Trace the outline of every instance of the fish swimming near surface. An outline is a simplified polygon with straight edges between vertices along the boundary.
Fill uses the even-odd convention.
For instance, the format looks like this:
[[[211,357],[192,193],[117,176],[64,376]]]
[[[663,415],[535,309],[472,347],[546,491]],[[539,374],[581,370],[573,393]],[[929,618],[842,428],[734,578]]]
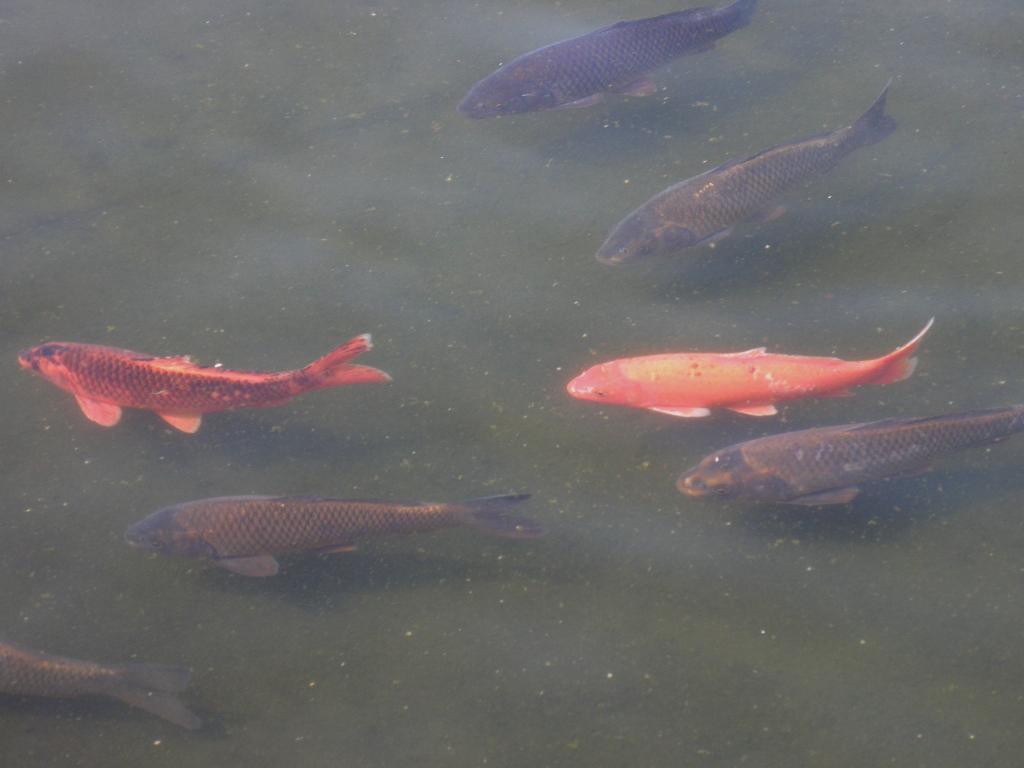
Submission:
[[[783,192],[804,181],[829,171],[851,152],[883,140],[896,128],[896,121],[885,113],[886,98],[891,84],[891,79],[872,106],[852,125],[815,137],[774,147],[742,160],[729,161],[699,175],[669,187],[646,202],[616,225],[595,256],[598,260],[611,266],[653,255],[671,254],[696,246],[713,243],[730,235],[735,225],[745,221],[762,222],[778,218],[786,211],[774,202]]]
[[[372,348],[370,334],[365,334],[354,338],[323,357],[300,369],[278,372],[234,371],[217,366],[207,367],[198,365],[186,357],[158,357],[124,349],[80,343],[51,342],[20,352],[18,361],[22,367],[36,372],[57,386],[72,393],[86,417],[103,426],[114,426],[120,421],[123,406],[154,411],[170,425],[186,433],[195,433],[201,425],[202,414],[244,408],[277,406],[307,392],[352,384],[391,381],[390,375],[374,368],[349,364],[350,360]]]
[[[712,408],[723,408],[747,415],[768,416],[777,414],[776,403],[799,398],[847,396],[852,387],[868,384],[883,385],[903,380],[912,375],[917,363],[914,353],[935,320],[929,320],[925,327],[910,341],[887,355],[872,360],[848,361],[831,357],[798,356],[768,353],[764,347],[733,353],[673,353],[618,359],[591,367],[567,383],[567,393],[578,399],[646,409],[678,417],[705,417]]]
[[[471,118],[483,118],[562,108],[588,107],[598,103],[608,91],[640,96],[652,94],[657,88],[645,75],[682,55],[710,50],[718,39],[749,24],[757,0],[737,0],[729,5],[716,8],[696,8],[644,19],[620,22],[577,37],[557,42],[517,57],[474,85],[458,107],[459,112]]]
[[[863,483],[929,472],[932,462],[954,451],[998,441],[1024,430],[1024,404],[1006,407],[925,418],[893,418],[875,422],[805,429],[747,441],[717,451],[680,476],[676,485],[683,494],[696,497],[710,496],[807,505],[847,504],[857,496]]]
[[[131,546],[163,554],[212,559],[217,565],[244,576],[267,577],[279,572],[275,554],[306,552],[344,552],[353,549],[357,541],[373,535],[428,531],[465,524],[508,538],[536,538],[542,532],[534,521],[509,514],[509,507],[529,498],[528,493],[480,498],[458,503],[400,502],[380,500],[353,500],[307,497],[239,496],[189,501],[162,509],[129,528],[124,537]]]
[[[182,667],[150,663],[104,664],[40,653],[8,642],[0,642],[0,692],[16,695],[62,698],[75,698],[85,696],[108,696],[145,710],[182,727],[195,730],[201,727],[201,720],[184,706],[176,695],[185,689],[191,676],[190,670]]]

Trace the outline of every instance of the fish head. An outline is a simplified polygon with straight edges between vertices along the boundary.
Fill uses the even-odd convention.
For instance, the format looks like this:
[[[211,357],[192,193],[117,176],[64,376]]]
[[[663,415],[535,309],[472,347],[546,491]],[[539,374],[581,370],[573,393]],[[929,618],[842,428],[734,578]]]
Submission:
[[[70,373],[66,364],[65,357],[69,349],[68,345],[57,342],[50,342],[19,352],[19,363],[22,368],[33,371],[60,387],[66,389],[70,388]]]
[[[696,245],[699,239],[690,228],[678,224],[661,222],[651,213],[642,208],[623,219],[612,231],[595,256],[598,260],[607,265],[617,265],[683,249]]]
[[[634,405],[639,404],[641,394],[636,383],[623,376],[617,360],[593,366],[571,380],[566,386],[567,393],[577,399],[619,405]]]
[[[473,86],[457,108],[460,113],[471,118],[478,119],[531,112],[555,108],[560,105],[557,95],[532,68],[529,62],[512,62]]]
[[[782,501],[793,495],[787,483],[775,475],[752,466],[746,459],[740,446],[731,446],[707,456],[695,467],[682,474],[677,481],[677,488],[684,494],[691,497],[745,498],[763,501]]]
[[[178,521],[178,516],[181,511],[181,504],[161,509],[128,528],[124,535],[127,543],[132,547],[160,554],[190,557],[214,557],[216,553],[213,547],[203,539],[200,532],[183,525]]]

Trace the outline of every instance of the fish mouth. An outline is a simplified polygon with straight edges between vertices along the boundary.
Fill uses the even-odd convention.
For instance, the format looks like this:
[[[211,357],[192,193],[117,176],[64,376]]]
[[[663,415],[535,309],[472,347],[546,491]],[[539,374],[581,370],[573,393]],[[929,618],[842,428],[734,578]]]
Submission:
[[[133,525],[124,532],[124,539],[127,544],[134,548],[143,548],[147,547],[147,543],[144,537],[144,533],[138,525]]]
[[[617,266],[622,264],[627,256],[624,248],[607,248],[602,247],[595,256],[596,260],[603,264],[610,266]]]
[[[689,470],[681,475],[676,483],[677,489],[685,495],[692,497],[701,497],[706,495],[710,492],[705,483],[694,475],[693,470]]]
[[[486,103],[472,96],[472,94],[464,98],[457,107],[457,111],[464,116],[474,119],[480,119],[495,116],[499,113],[488,107]]]
[[[19,352],[18,355],[19,366],[24,369],[30,369],[34,368],[31,355],[31,350],[27,349]]]

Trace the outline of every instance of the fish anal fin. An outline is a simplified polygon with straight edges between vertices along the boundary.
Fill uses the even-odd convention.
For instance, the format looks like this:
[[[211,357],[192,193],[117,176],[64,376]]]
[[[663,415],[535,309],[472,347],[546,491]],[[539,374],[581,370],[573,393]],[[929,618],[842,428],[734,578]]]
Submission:
[[[157,412],[160,417],[168,424],[176,429],[189,434],[194,434],[200,428],[202,419],[202,414],[196,413],[170,412]]]
[[[787,503],[806,506],[819,506],[843,504],[849,503],[859,494],[860,489],[855,486],[848,487],[819,492],[798,497],[793,499],[789,499]]]
[[[236,557],[220,558],[215,561],[217,565],[239,575],[250,577],[269,577],[277,574],[279,570],[279,564],[273,556],[267,555],[248,557]]]
[[[112,427],[120,421],[122,413],[121,407],[117,405],[103,402],[76,393],[75,398],[84,415],[90,420],[105,427]]]
[[[317,550],[318,553],[323,554],[332,554],[347,553],[355,551],[358,548],[353,544],[341,544]]]
[[[642,97],[651,95],[657,92],[657,85],[649,78],[645,76],[631,81],[615,85],[612,90],[618,93],[629,96]]]
[[[844,389],[840,390],[820,393],[818,396],[822,397],[837,398],[853,397],[854,393],[848,389]]]
[[[586,108],[594,106],[603,101],[603,94],[597,93],[586,97],[554,107],[555,110],[560,110]]]
[[[783,205],[778,205],[771,208],[764,209],[757,212],[748,219],[749,222],[757,224],[767,223],[778,219],[785,215],[787,209]]]
[[[702,407],[678,408],[672,408],[652,407],[647,410],[659,413],[682,418],[702,418],[710,415],[710,409]]]
[[[772,404],[763,404],[761,405],[729,406],[729,410],[745,415],[763,417],[776,415],[778,412],[776,407]]]

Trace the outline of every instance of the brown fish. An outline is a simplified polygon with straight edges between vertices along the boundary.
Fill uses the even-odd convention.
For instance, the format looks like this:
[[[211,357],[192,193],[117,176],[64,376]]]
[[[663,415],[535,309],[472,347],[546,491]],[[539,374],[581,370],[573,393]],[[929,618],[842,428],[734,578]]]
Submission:
[[[845,504],[857,496],[862,483],[931,471],[931,462],[951,452],[1004,439],[1024,429],[1024,404],[1006,407],[925,418],[896,418],[867,423],[806,429],[756,439],[730,446],[708,456],[694,468],[682,474],[677,483],[679,490],[690,497],[714,496],[807,505]]]
[[[528,493],[480,498],[456,504],[375,500],[353,500],[307,497],[242,496],[213,498],[187,502],[161,509],[129,528],[124,537],[130,545],[164,554],[213,559],[216,564],[241,575],[261,577],[277,574],[279,565],[273,555],[296,552],[340,552],[352,550],[356,541],[372,535],[426,531],[467,524],[509,538],[532,538],[541,535],[541,529],[534,521],[509,515],[508,507],[529,498]]]
[[[390,375],[373,368],[350,364],[352,359],[372,348],[370,334],[356,337],[303,368],[276,372],[244,371],[198,365],[186,357],[158,357],[125,349],[71,342],[50,342],[19,353],[19,365],[39,374],[57,386],[72,393],[85,416],[103,426],[114,426],[120,421],[123,407],[152,410],[173,427],[187,433],[195,433],[201,425],[202,414],[237,409],[280,405],[299,395],[321,389],[359,383],[391,381]]]
[[[470,118],[483,118],[553,109],[587,107],[598,103],[607,91],[639,96],[652,94],[657,89],[645,75],[680,56],[710,50],[718,39],[749,24],[757,0],[737,0],[727,6],[695,8],[650,18],[620,22],[577,37],[559,41],[517,57],[474,85],[457,109]]]
[[[12,643],[0,642],[0,691],[10,694],[59,698],[74,698],[94,695],[111,697],[147,711],[184,728],[199,729],[202,721],[184,706],[175,694],[185,690],[191,675],[190,670],[181,667],[150,663],[131,663],[111,665],[51,655],[30,650]]]
[[[735,224],[745,221],[766,221],[777,217],[785,211],[773,201],[786,190],[805,180],[829,171],[844,157],[857,149],[879,142],[895,129],[896,122],[883,111],[891,80],[874,103],[854,124],[820,136],[777,146],[745,159],[731,161],[672,186],[653,197],[616,225],[595,257],[610,266],[651,255],[671,253],[719,240],[730,235]]]

